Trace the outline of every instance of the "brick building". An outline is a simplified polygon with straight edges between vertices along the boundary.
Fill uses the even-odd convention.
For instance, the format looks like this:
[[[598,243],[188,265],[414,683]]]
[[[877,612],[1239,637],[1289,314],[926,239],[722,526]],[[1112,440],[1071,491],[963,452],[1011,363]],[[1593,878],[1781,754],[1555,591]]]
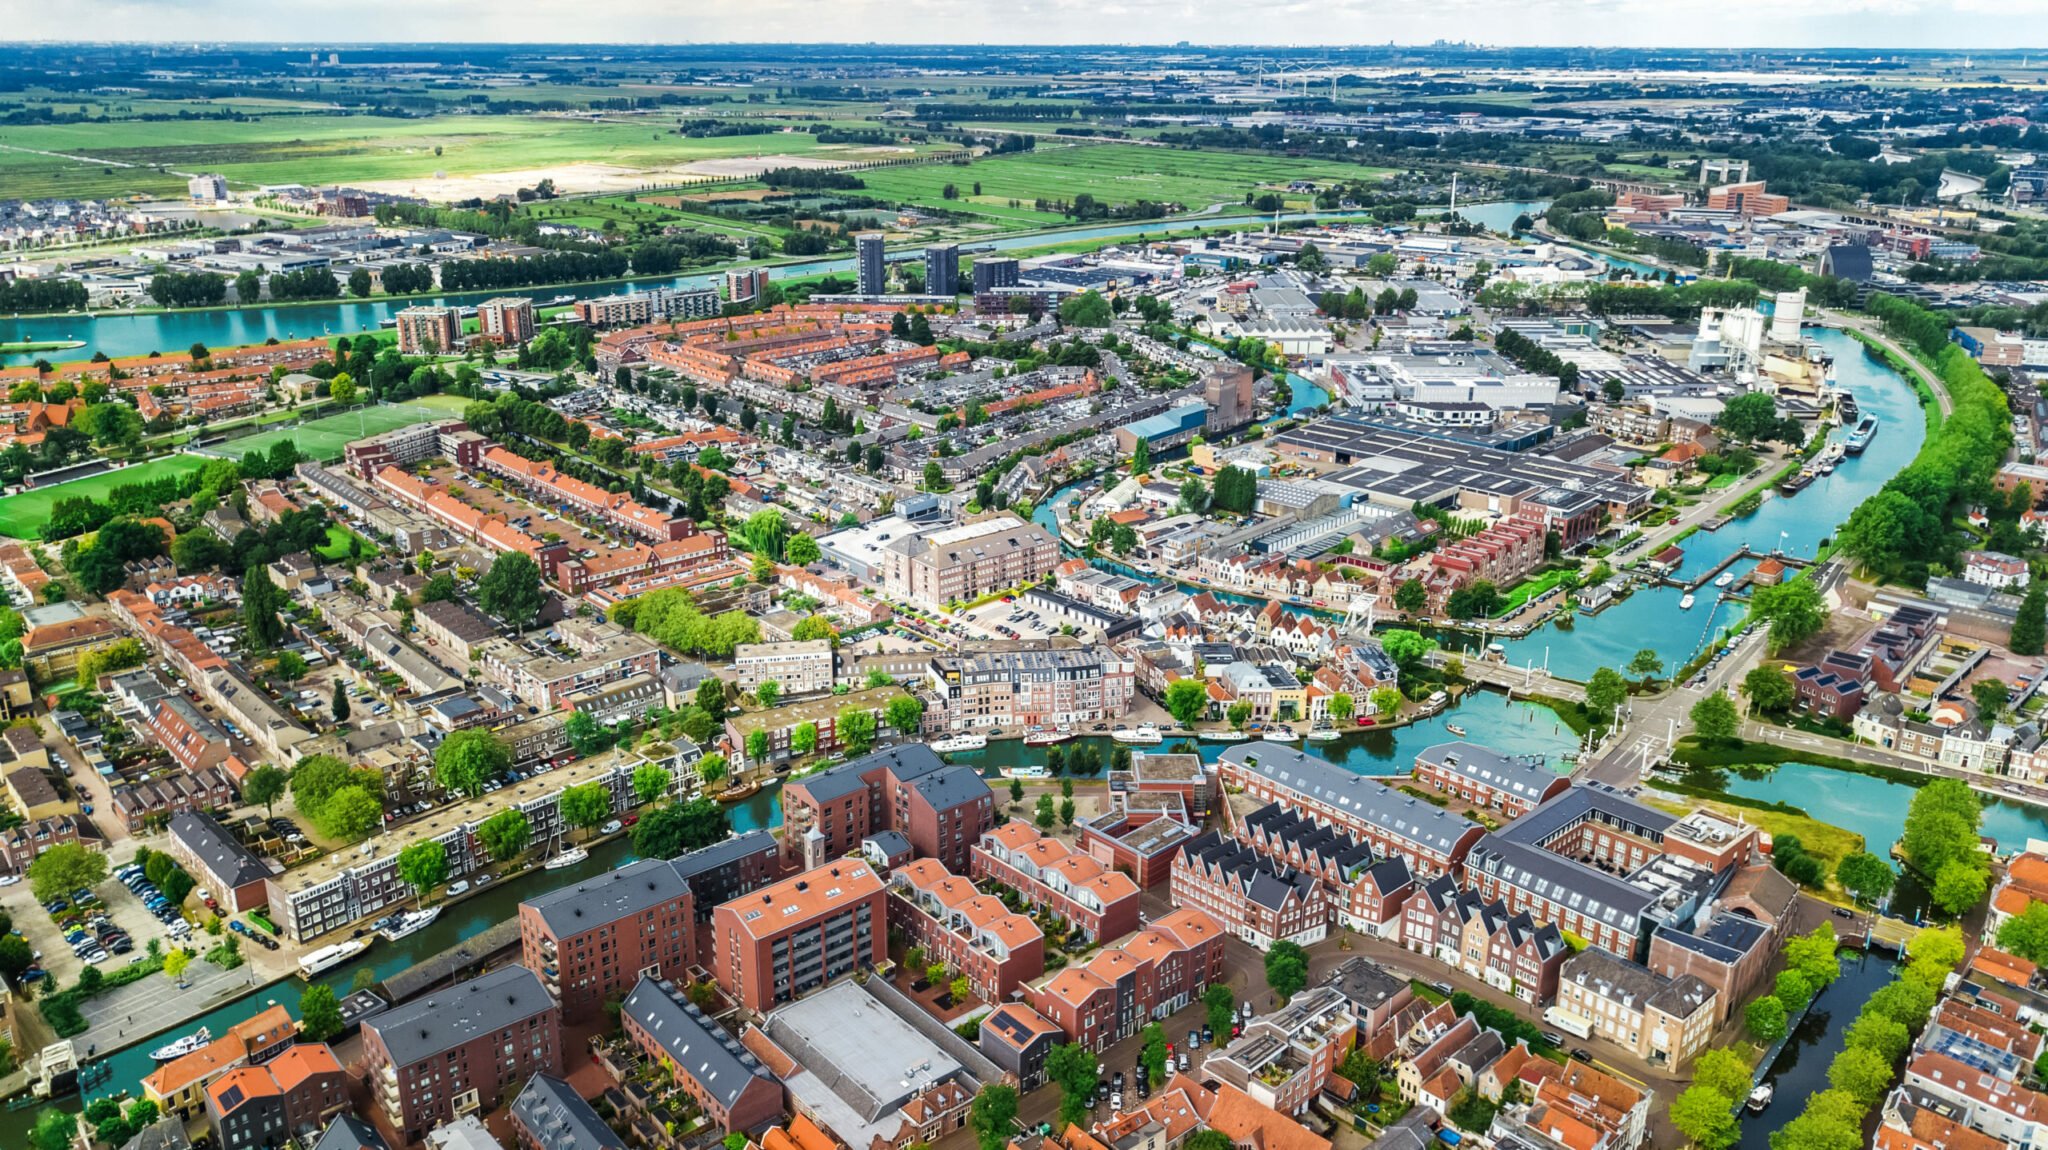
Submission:
[[[290,1137],[322,1129],[336,1115],[350,1107],[347,1076],[330,1048],[324,1044],[299,1044],[263,1064],[237,1067],[213,1081],[205,1091],[206,1113],[218,1150],[268,1150],[285,1145]]]
[[[649,976],[640,979],[621,1005],[621,1023],[627,1038],[653,1061],[664,1067],[716,1127],[728,1133],[756,1131],[782,1116],[782,1086],[753,1054],[690,1001],[674,983]]]
[[[1174,906],[1198,908],[1213,917],[1228,931],[1264,951],[1280,940],[1307,946],[1326,937],[1332,912],[1326,893],[1316,877],[1305,872],[1276,866],[1272,859],[1242,843],[1208,831],[1183,844],[1172,868],[1171,896]]]
[[[1242,743],[1225,749],[1218,762],[1223,784],[1240,788],[1250,800],[1285,804],[1318,822],[1339,829],[1368,848],[1377,857],[1401,856],[1418,877],[1425,878],[1453,871],[1485,834],[1482,828],[1447,811],[1401,793],[1372,778],[1359,775],[1282,743]]]
[[[644,859],[521,902],[518,913],[522,964],[534,971],[571,1017],[587,1017],[609,998],[628,992],[643,976],[681,978],[696,961],[693,891],[668,860]]]
[[[1031,824],[1015,820],[982,834],[972,853],[972,876],[978,881],[997,881],[1017,891],[1028,905],[1049,910],[1071,924],[1081,937],[1100,942],[1111,941],[1139,928],[1141,891],[1132,877],[1116,872],[1093,856],[1076,851],[1060,841],[1040,834]]]
[[[714,948],[706,964],[722,987],[747,1009],[761,1011],[798,997],[864,965],[879,964],[886,956],[886,897],[882,880],[866,862],[841,858],[718,906],[713,916]]]
[[[1570,788],[1570,779],[1548,768],[1540,757],[1511,756],[1474,743],[1455,741],[1427,747],[1416,758],[1413,775],[1416,785],[1484,810],[1493,810],[1511,819],[1519,816]]]
[[[994,797],[985,780],[970,767],[946,764],[923,743],[906,743],[785,784],[782,793],[785,823],[783,837],[786,860],[810,867],[854,851],[867,836],[883,830],[896,830],[910,840],[917,857],[935,858],[955,873],[968,873],[972,848],[993,823]]]
[[[1199,998],[1208,986],[1223,979],[1225,931],[1220,923],[1200,910],[1182,909],[1162,917],[1116,947],[1099,951],[1087,963],[1071,965],[1025,993],[1026,1000],[1038,1014],[1059,1027],[1069,1042],[1077,1042],[1098,1053],[1154,1021],[1161,1020]]]
[[[889,878],[889,926],[902,932],[911,945],[924,948],[926,964],[941,963],[956,976],[965,976],[975,996],[988,1003],[1004,1003],[1018,986],[1043,974],[1046,960],[1043,932],[1030,917],[1011,912],[1000,898],[980,893],[968,879],[951,874],[935,859],[919,859],[893,871]]]
[[[522,966],[508,966],[393,1008],[362,1022],[362,1060],[372,1102],[390,1127],[409,1143],[421,1140],[429,1129],[467,1114],[490,1111],[506,1100],[505,1087],[537,1073],[562,1074],[561,1009],[534,973]]]

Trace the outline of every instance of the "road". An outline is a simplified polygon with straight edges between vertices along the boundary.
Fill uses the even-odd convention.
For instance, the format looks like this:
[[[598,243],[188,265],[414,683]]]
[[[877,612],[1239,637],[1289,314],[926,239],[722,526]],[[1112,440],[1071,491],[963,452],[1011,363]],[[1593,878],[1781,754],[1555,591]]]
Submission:
[[[1678,736],[1691,728],[1691,707],[1711,692],[1728,690],[1764,654],[1766,628],[1756,627],[1742,633],[1729,654],[1703,673],[1704,677],[1675,687],[1659,695],[1631,699],[1620,724],[1596,750],[1596,755],[1583,758],[1576,774],[1581,778],[1625,789],[1636,785],[1647,768],[1668,753]]]

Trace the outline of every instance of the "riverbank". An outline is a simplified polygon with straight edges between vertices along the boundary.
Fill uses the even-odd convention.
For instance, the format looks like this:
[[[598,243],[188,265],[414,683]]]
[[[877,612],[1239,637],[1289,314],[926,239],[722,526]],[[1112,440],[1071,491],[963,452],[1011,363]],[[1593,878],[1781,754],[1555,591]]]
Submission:
[[[71,350],[85,346],[85,340],[50,340],[42,341],[0,342],[0,354],[25,354],[52,351]]]

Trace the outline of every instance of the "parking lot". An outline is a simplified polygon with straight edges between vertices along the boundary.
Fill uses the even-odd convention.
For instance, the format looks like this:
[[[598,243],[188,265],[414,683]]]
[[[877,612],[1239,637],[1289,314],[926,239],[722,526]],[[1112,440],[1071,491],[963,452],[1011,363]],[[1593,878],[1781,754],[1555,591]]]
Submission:
[[[103,954],[94,964],[109,972],[141,957],[152,939],[168,946],[177,940],[169,926],[118,880],[111,877],[89,892],[99,902],[80,910],[67,895],[66,908],[54,914],[37,903],[26,880],[6,888],[1,901],[33,950],[39,953],[38,965],[61,985],[71,986],[87,963],[86,954]],[[66,934],[81,938],[89,937],[98,950],[76,950]]]
[[[996,639],[1047,639],[1061,634],[1060,622],[1045,619],[1041,613],[1018,602],[1009,602],[999,599],[965,613],[964,617],[985,634]]]

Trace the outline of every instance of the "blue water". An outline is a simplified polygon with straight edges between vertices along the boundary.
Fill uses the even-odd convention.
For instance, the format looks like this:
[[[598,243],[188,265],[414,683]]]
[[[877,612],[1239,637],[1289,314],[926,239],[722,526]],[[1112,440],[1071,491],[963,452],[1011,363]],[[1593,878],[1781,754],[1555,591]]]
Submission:
[[[1844,334],[1828,329],[1810,329],[1808,334],[1835,358],[1837,383],[1854,392],[1863,411],[1880,419],[1880,432],[1864,455],[1847,457],[1835,472],[1789,499],[1772,494],[1756,514],[1733,521],[1716,532],[1698,531],[1679,545],[1686,555],[1678,574],[1708,569],[1747,544],[1762,552],[1780,548],[1791,556],[1811,558],[1857,504],[1872,495],[1916,454],[1925,436],[1925,421],[1913,389],[1882,364],[1865,357],[1861,346]],[[1583,680],[1600,666],[1623,666],[1639,648],[1656,649],[1670,669],[1683,664],[1718,629],[1740,621],[1740,604],[1717,604],[1712,587],[1701,590],[1691,612],[1677,609],[1684,592],[1674,588],[1644,589],[1595,616],[1579,616],[1570,631],[1549,625],[1524,638],[1505,642],[1509,663],[1532,662],[1564,677]],[[1730,569],[1739,577],[1754,565],[1746,561]]]
[[[1916,789],[1906,784],[1799,763],[1786,763],[1760,778],[1729,772],[1725,790],[1734,795],[1797,806],[1819,821],[1863,835],[1866,849],[1884,858],[1903,832],[1904,818]],[[2005,800],[1986,799],[1981,833],[1995,840],[2000,854],[2023,849],[2029,839],[2048,839],[2048,810]]]

